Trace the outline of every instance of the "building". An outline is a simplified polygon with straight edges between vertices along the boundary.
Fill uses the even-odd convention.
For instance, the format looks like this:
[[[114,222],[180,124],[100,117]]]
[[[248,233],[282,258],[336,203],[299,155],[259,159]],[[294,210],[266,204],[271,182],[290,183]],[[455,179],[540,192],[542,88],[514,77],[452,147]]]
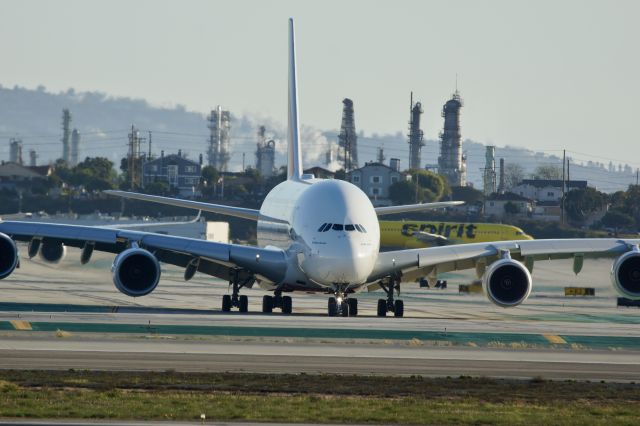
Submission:
[[[493,194],[486,199],[484,203],[484,212],[485,216],[492,216],[498,218],[504,218],[509,216],[526,217],[530,216],[533,213],[535,206],[534,200],[512,193],[508,192],[506,193],[497,193]]]
[[[535,200],[538,202],[555,202],[559,204],[562,198],[563,190],[563,180],[524,179],[520,184],[512,188],[511,192],[527,198]],[[585,189],[587,186],[587,181],[581,180],[569,180],[565,182],[565,188],[566,192],[575,189]]]
[[[374,206],[387,206],[392,204],[389,198],[389,187],[395,183],[402,179],[402,175],[399,171],[380,163],[369,162],[363,167],[352,171],[347,174],[347,179],[352,183],[358,187],[369,196]]]
[[[44,183],[51,174],[54,169],[50,166],[45,166],[29,167],[19,164],[11,162],[3,162],[0,166],[0,189],[31,191],[37,182]]]
[[[143,188],[155,182],[167,182],[170,188],[177,191],[180,196],[185,197],[193,197],[199,195],[198,186],[200,181],[202,164],[190,160],[184,157],[180,150],[178,153],[165,156],[163,151],[159,158],[149,161],[143,164]]]
[[[334,179],[335,177],[335,172],[318,166],[314,166],[303,171],[304,174],[313,174],[314,177],[320,179]]]

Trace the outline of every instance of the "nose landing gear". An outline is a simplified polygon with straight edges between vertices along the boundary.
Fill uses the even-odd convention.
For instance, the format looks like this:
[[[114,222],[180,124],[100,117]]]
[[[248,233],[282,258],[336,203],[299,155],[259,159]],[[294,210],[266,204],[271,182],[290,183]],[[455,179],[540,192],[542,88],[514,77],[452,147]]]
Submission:
[[[330,297],[328,300],[328,316],[337,316],[339,315],[345,317],[358,315],[358,302],[356,298],[348,298],[343,287],[339,286],[337,290],[334,291],[334,297]]]
[[[403,317],[404,311],[404,305],[402,300],[394,300],[394,291],[397,291],[399,297],[400,293],[400,277],[391,276],[382,280],[380,283],[381,288],[387,293],[387,299],[379,299],[377,306],[377,316],[382,317],[386,316],[387,312],[393,312],[395,317]]]

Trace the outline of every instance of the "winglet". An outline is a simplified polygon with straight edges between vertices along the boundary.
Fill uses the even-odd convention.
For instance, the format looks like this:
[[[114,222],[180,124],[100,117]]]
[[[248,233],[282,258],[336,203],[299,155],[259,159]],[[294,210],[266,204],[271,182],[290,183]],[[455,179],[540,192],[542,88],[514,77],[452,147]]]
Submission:
[[[297,77],[295,53],[295,39],[293,18],[289,18],[289,44],[288,95],[288,154],[287,177],[290,180],[300,180],[302,176],[302,165],[301,152],[300,148],[298,106]]]

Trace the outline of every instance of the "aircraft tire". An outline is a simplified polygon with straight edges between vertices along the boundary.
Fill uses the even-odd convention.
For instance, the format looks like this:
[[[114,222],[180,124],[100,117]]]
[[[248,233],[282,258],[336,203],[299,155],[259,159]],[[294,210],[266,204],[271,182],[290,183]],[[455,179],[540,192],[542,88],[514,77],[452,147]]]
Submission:
[[[402,300],[396,300],[394,306],[394,316],[397,317],[403,317],[404,311],[404,305]]]
[[[387,310],[387,305],[386,300],[382,299],[378,299],[377,310],[377,316],[382,317],[386,316]]]
[[[222,300],[222,311],[225,312],[229,312],[231,309],[231,296],[229,295],[223,295]]]
[[[357,316],[358,314],[358,303],[357,299],[353,298],[346,299],[349,306],[349,315],[352,316]]]
[[[283,296],[282,299],[282,313],[285,314],[291,314],[292,312],[292,298],[289,296]]]
[[[243,313],[249,312],[248,311],[248,298],[246,295],[243,295],[239,296],[239,311]]]
[[[269,295],[265,295],[263,296],[262,307],[262,312],[265,313],[272,313],[273,309],[273,297]]]
[[[346,302],[348,301],[343,301],[340,306],[340,312],[341,316],[346,317],[348,317],[350,313],[349,307],[350,309],[349,303]]]
[[[337,315],[337,303],[335,298],[334,297],[330,297],[328,300],[328,315],[332,317]]]

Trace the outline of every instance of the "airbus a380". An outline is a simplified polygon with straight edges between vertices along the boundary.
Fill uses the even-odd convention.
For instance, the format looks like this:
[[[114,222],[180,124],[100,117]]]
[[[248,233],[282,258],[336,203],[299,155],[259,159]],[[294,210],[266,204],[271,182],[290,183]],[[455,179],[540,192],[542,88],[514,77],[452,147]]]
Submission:
[[[380,252],[379,215],[452,205],[441,203],[374,208],[366,194],[350,183],[338,180],[321,180],[302,174],[301,145],[299,140],[297,83],[293,23],[290,19],[289,35],[288,179],[273,189],[266,197],[260,210],[256,210],[117,191],[110,191],[114,195],[236,216],[257,221],[259,247],[228,244],[121,229],[27,222],[9,221],[0,223],[0,278],[7,278],[19,264],[17,241],[28,242],[28,257],[38,255],[51,262],[58,262],[64,255],[66,245],[81,248],[81,264],[88,262],[94,250],[116,253],[112,268],[112,276],[116,288],[124,294],[135,297],[147,295],[158,286],[161,273],[160,262],[184,267],[184,279],[189,280],[198,272],[229,280],[233,294],[223,296],[223,312],[237,306],[241,312],[247,312],[248,300],[239,290],[255,283],[274,294],[264,296],[262,310],[267,313],[278,307],[285,313],[292,312],[292,299],[282,293],[297,291],[327,293],[329,315],[357,315],[357,300],[353,295],[364,289],[382,288],[388,297],[378,300],[378,315],[383,316],[390,312],[402,317],[404,310],[403,301],[394,299],[394,293],[399,292],[401,281],[448,271],[474,268],[483,281],[484,292],[492,302],[503,307],[517,306],[526,300],[532,289],[531,271],[535,261],[562,258],[574,258],[574,272],[579,272],[586,257],[613,257],[612,280],[615,289],[626,298],[640,299],[640,240],[594,239],[508,241]]]

